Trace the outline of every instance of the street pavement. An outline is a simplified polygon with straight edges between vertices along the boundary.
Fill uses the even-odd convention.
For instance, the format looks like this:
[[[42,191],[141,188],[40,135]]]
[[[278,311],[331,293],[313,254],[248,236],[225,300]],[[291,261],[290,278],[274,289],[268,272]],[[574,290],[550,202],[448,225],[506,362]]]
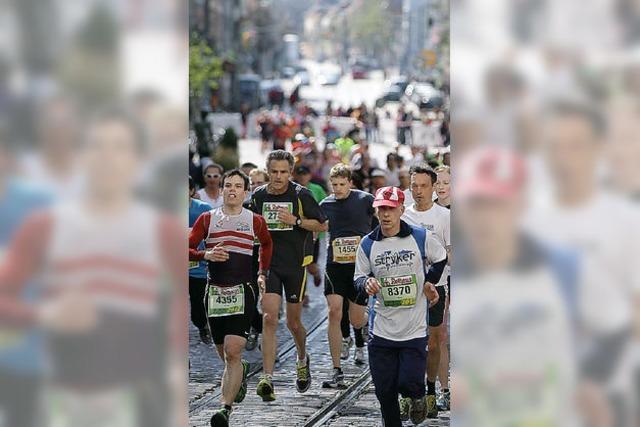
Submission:
[[[320,324],[308,335],[308,351],[310,355],[313,380],[311,388],[304,394],[299,394],[295,389],[295,351],[290,351],[277,362],[274,378],[277,400],[265,404],[255,393],[259,375],[252,376],[249,380],[248,392],[245,401],[234,409],[230,421],[230,426],[266,427],[305,426],[309,425],[354,426],[368,427],[381,425],[379,406],[374,394],[373,385],[369,384],[368,365],[356,366],[353,360],[353,348],[349,360],[342,362],[347,384],[351,384],[358,378],[363,378],[365,387],[343,406],[336,406],[337,411],[329,412],[326,417],[320,417],[327,407],[342,398],[343,391],[323,389],[320,384],[331,375],[332,367],[327,338],[326,305],[322,287],[309,287],[310,305],[303,310],[303,321],[308,331],[314,326]],[[190,361],[191,365],[189,386],[190,406],[190,427],[208,427],[212,412],[220,407],[218,395],[223,366],[214,349],[201,343],[196,328],[190,327]],[[293,344],[282,317],[278,331],[278,353]],[[448,412],[438,418],[421,424],[423,426],[444,427],[449,425]],[[261,362],[261,353],[257,349],[251,352],[245,352],[244,356],[254,367]],[[317,423],[308,423],[313,418],[323,421]]]

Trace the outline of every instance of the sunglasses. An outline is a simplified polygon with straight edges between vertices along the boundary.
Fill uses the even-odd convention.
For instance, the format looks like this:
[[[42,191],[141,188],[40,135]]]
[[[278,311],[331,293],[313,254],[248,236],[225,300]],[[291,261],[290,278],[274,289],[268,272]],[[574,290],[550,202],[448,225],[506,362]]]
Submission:
[[[221,176],[218,174],[206,174],[205,176],[208,178],[212,179],[213,178],[218,178]]]

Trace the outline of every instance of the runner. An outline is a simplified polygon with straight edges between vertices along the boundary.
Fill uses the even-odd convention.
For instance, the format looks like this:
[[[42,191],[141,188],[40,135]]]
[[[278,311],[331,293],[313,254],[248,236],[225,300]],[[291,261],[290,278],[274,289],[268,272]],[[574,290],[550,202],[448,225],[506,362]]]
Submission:
[[[433,202],[433,186],[437,179],[436,173],[425,164],[412,166],[410,173],[411,191],[414,202],[411,206],[407,207],[402,217],[408,224],[428,230],[433,234],[449,253],[451,249],[450,234],[450,215],[449,210]],[[446,287],[448,272],[445,272],[436,286],[439,296],[438,303],[429,308],[429,333],[427,367],[427,418],[436,418],[438,413],[435,384],[440,364],[442,346],[446,346],[447,340],[447,329],[444,320],[447,296]],[[409,398],[404,398],[401,402],[403,420],[408,419]],[[444,394],[448,395],[448,378],[440,378]]]
[[[450,209],[451,202],[450,197],[450,179],[451,181],[450,167],[445,165],[446,166],[440,166],[434,170],[437,175],[437,180],[435,186],[435,190],[437,197],[435,203],[448,209]]]
[[[276,331],[278,324],[278,311],[281,304],[283,286],[287,305],[287,326],[293,337],[296,345],[298,358],[296,388],[300,393],[307,392],[311,383],[311,375],[308,355],[306,351],[306,331],[301,321],[302,302],[305,294],[306,274],[306,266],[312,261],[313,241],[312,232],[327,231],[328,227],[325,216],[309,190],[289,180],[294,166],[294,159],[292,154],[283,150],[275,150],[268,155],[266,164],[270,179],[268,185],[257,188],[252,197],[252,210],[263,215],[273,239],[274,247],[274,255],[269,276],[264,290],[262,307],[263,311],[263,338],[262,345],[264,374],[257,387],[257,393],[265,401],[275,401],[275,392],[272,380],[276,349]]]
[[[205,262],[189,261],[189,285],[190,315],[192,323],[198,328],[201,341],[208,346],[212,343],[209,329],[207,326],[207,319],[204,302],[206,286],[206,280],[207,274]],[[189,195],[190,199],[189,206],[189,232],[198,217],[203,213],[212,209],[210,205],[206,203],[194,198],[196,192],[195,183],[190,175],[189,178]],[[204,245],[202,242],[199,249],[204,249]]]
[[[383,424],[387,427],[402,427],[398,397],[399,392],[411,399],[409,413],[413,423],[418,424],[426,418],[425,385],[425,374],[427,359],[427,331],[428,305],[437,304],[439,297],[434,284],[439,282],[446,263],[446,251],[434,235],[424,229],[413,227],[400,219],[404,209],[404,193],[395,187],[384,187],[377,192],[373,205],[377,210],[380,225],[362,239],[357,250],[354,280],[358,290],[376,298],[369,319],[371,337],[368,346],[370,367],[376,394],[381,406]]]
[[[372,217],[374,213],[372,195],[363,191],[351,189],[351,169],[343,164],[337,164],[331,169],[329,177],[333,193],[319,204],[329,220],[329,239],[325,281],[325,290],[329,311],[328,339],[334,370],[331,380],[323,382],[323,388],[344,388],[344,375],[341,368],[341,343],[342,339],[341,322],[343,315],[343,300],[349,300],[348,316],[353,326],[361,333],[360,329],[366,324],[365,312],[368,301],[366,295],[357,293],[353,283],[356,251],[361,238],[371,231]],[[360,339],[356,359],[364,360],[363,343]]]
[[[213,208],[217,208],[223,205],[223,200],[220,189],[220,179],[225,169],[220,165],[215,163],[209,163],[204,167],[203,172],[205,187],[197,191],[199,199],[208,204]]]
[[[272,250],[272,242],[264,218],[242,207],[242,203],[249,188],[249,178],[239,170],[235,169],[226,173],[223,178],[223,206],[205,213],[196,220],[189,237],[189,260],[208,260],[207,314],[213,338],[218,354],[225,363],[225,369],[222,381],[222,401],[223,407],[214,413],[211,419],[211,427],[227,426],[233,403],[241,403],[246,395],[249,363],[240,359],[249,333],[254,303],[256,296],[251,285],[251,267],[253,255],[253,242],[256,237],[260,240],[260,270],[257,282],[262,289],[268,277]],[[197,249],[203,240],[206,244],[207,251]]]
[[[258,310],[259,300],[255,300],[255,310],[252,319],[251,329],[247,339],[246,350],[252,351],[257,347],[259,335],[262,333],[262,315]],[[254,168],[249,172],[250,186],[250,193],[248,196],[248,201],[245,199],[244,207],[249,209],[251,204],[251,196],[255,190],[257,188],[268,182],[268,175],[265,169]],[[259,289],[257,285],[257,280],[259,269],[259,253],[260,243],[258,239],[254,240],[253,256],[252,277],[253,277],[252,284],[256,293],[259,294]]]
[[[445,305],[445,312],[444,321],[447,328],[447,342],[441,343],[440,358],[440,367],[438,375],[442,389],[437,401],[438,410],[450,410],[449,373],[450,358],[449,349],[449,311],[451,296],[451,279],[450,275],[451,267],[448,265],[446,271],[447,275],[446,290],[447,297]],[[449,166],[443,165],[435,169],[437,176],[437,180],[434,187],[437,198],[434,202],[439,205],[444,207],[450,210],[450,183],[451,175]],[[449,257],[451,255],[449,250]]]

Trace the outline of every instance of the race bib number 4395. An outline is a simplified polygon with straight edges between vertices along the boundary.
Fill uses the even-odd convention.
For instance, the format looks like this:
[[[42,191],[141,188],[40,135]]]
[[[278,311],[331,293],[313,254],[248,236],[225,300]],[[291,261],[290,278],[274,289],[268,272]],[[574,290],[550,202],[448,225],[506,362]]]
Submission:
[[[293,202],[264,202],[262,209],[262,214],[267,224],[268,230],[273,231],[284,231],[293,230],[293,226],[284,223],[278,220],[278,210],[283,207],[290,213],[293,213]]]
[[[359,243],[361,238],[358,235],[353,237],[349,237],[337,238],[332,242],[333,256],[333,261],[337,263],[354,263],[356,260],[356,254]]]
[[[415,305],[417,296],[417,283],[415,274],[398,276],[388,277],[383,277],[380,279],[382,299],[385,307],[411,307]]]
[[[244,295],[244,285],[237,285],[239,286],[228,287],[210,286],[208,294],[208,317],[220,317],[243,314],[245,309],[244,304],[245,300]]]

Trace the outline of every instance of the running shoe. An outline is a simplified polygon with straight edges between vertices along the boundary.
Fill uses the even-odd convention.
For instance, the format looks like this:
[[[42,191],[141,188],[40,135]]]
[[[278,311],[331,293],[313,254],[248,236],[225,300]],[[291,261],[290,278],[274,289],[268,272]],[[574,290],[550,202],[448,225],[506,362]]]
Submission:
[[[401,421],[408,421],[410,416],[411,403],[411,399],[409,398],[401,398],[399,402],[400,410],[400,415]]]
[[[214,412],[211,418],[210,423],[211,427],[229,427],[229,421],[230,411],[225,408],[223,408]]]
[[[424,396],[420,398],[411,399],[410,410],[409,414],[411,421],[414,425],[418,425],[424,421],[427,415],[425,400]]]
[[[346,388],[344,381],[344,374],[340,368],[334,368],[333,374],[331,379],[323,382],[322,387],[325,388],[338,389],[342,389]]]
[[[248,336],[245,348],[248,351],[253,351],[257,347],[258,341],[258,335],[259,335],[254,328],[251,328],[250,332]]]
[[[211,345],[212,343],[212,338],[208,328],[204,327],[206,328],[199,329],[199,333],[202,344],[203,343],[206,345]]]
[[[349,358],[350,348],[352,347],[353,343],[353,339],[350,337],[346,338],[343,338],[342,345],[341,354],[340,358],[343,360],[347,360]]]
[[[275,392],[271,377],[269,376],[263,375],[261,379],[256,388],[256,393],[261,397],[264,402],[270,402],[276,400]]]
[[[242,360],[241,362],[243,367],[243,371],[242,382],[238,393],[235,398],[234,403],[241,403],[244,399],[246,395],[247,389],[247,377],[249,372],[250,366],[248,361]]]
[[[302,393],[306,392],[309,388],[311,384],[310,359],[307,353],[306,361],[303,365],[300,361],[297,361],[297,372],[296,387],[298,392]]]
[[[427,418],[437,418],[438,416],[438,409],[436,403],[436,396],[434,395],[427,395],[426,397],[427,411]]]
[[[450,391],[444,391],[446,392],[442,392],[437,400],[437,407],[439,411],[449,411],[450,409]]]
[[[362,365],[366,363],[366,360],[364,352],[364,347],[356,347],[355,350],[354,356],[355,364],[358,365]]]

